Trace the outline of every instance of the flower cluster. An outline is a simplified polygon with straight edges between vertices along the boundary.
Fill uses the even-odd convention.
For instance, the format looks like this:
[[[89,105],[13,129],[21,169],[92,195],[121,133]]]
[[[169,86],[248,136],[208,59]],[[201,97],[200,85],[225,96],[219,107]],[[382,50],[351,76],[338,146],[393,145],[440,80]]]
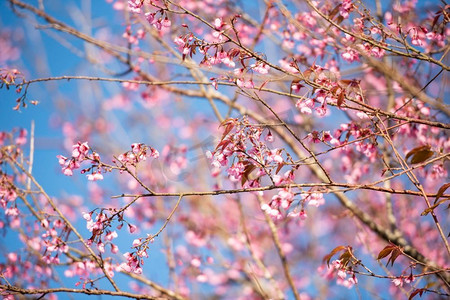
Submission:
[[[92,162],[93,166],[89,168],[82,170],[82,174],[88,171],[93,171],[87,175],[88,180],[94,181],[103,179],[103,175],[101,173],[100,162],[100,158],[99,154],[94,151],[91,153],[89,152],[90,148],[87,142],[83,143],[79,142],[72,146],[72,154],[71,159],[61,155],[57,156],[59,163],[62,168],[62,172],[67,176],[73,176],[73,170],[80,168],[82,162],[86,160]]]
[[[310,133],[305,138],[314,143],[326,142],[330,142],[332,139],[332,137],[329,131],[322,131],[322,133],[319,133],[318,131],[314,131]]]
[[[329,280],[336,278],[336,284],[344,286],[350,289],[356,284],[359,283],[353,271],[349,270],[342,264],[340,260],[335,260],[328,266],[326,270],[324,266],[319,267],[319,272],[323,272],[322,275],[325,278]]]
[[[409,284],[414,281],[415,278],[414,277],[411,272],[411,275],[407,276],[400,276],[392,280],[392,283],[397,287],[402,287],[405,283],[408,284]]]
[[[83,289],[85,289],[87,284],[93,284],[91,277],[96,274],[102,274],[103,270],[97,266],[97,262],[90,260],[84,260],[86,261],[73,262],[67,270],[65,270],[64,275],[67,277],[71,277],[78,276],[80,280],[75,285],[77,286],[81,284]],[[114,277],[114,271],[121,271],[118,267],[114,265],[108,260],[104,260],[103,264],[104,268],[110,277]]]
[[[272,199],[269,204],[262,204],[261,209],[271,216],[274,220],[278,220],[282,219],[284,215],[283,216],[282,210],[287,211],[290,207],[294,199],[294,195],[290,189],[283,189],[279,191],[277,195],[273,196]]]
[[[304,202],[308,201],[308,205],[314,206],[318,207],[324,204],[325,202],[324,198],[322,193],[318,192],[312,192],[308,193],[302,193],[301,195],[303,203]]]
[[[91,218],[94,212],[83,212],[83,217],[87,222],[86,226],[88,230],[92,233],[92,236],[87,240],[87,244],[90,245],[96,243],[97,248],[100,253],[105,253],[105,243],[110,245],[111,249],[111,253],[117,253],[119,249],[118,250],[118,246],[113,243],[112,244],[112,240],[118,237],[117,231],[107,229],[111,226],[112,218],[114,217],[109,217],[105,212],[101,212],[96,214],[95,219]],[[122,218],[120,213],[117,219],[121,220]],[[119,229],[123,226],[119,225],[117,229]]]
[[[244,117],[241,122],[237,119],[227,119],[221,124],[225,129],[221,141],[213,152],[207,152],[207,156],[211,159],[211,164],[214,168],[213,175],[218,175],[221,168],[228,165],[229,160],[232,160],[232,164],[227,170],[230,180],[234,182],[240,181],[244,187],[255,187],[259,186],[262,176],[268,175],[272,182],[277,185],[292,182],[294,176],[293,169],[289,170],[283,175],[278,174],[282,167],[290,162],[290,156],[282,149],[271,149],[267,146],[266,141],[262,140],[263,128],[258,126],[254,126],[249,123],[248,119]],[[265,140],[272,140],[273,137],[269,130]],[[286,153],[287,158],[283,158],[283,153]]]
[[[168,18],[166,13],[164,9],[159,9],[158,11],[154,12],[147,12],[144,14],[146,19],[152,26],[158,30],[160,30],[164,27],[168,28],[171,26],[171,22]],[[128,7],[129,11],[137,15],[142,14],[143,10],[144,2],[143,0],[128,0]]]
[[[159,152],[155,149],[151,147],[141,143],[133,143],[131,146],[131,151],[128,151],[118,156],[118,159],[122,164],[127,165],[135,165],[138,163],[147,159],[147,157],[158,158],[159,156]]]
[[[125,264],[125,262],[120,265],[121,270],[128,272],[132,272],[136,274],[142,274],[142,269],[141,265],[143,265],[143,259],[139,258],[137,254],[135,253],[131,253],[127,252],[122,255],[126,258],[127,262]]]
[[[376,142],[375,138],[369,138],[373,134],[373,130],[367,125],[366,125],[353,122],[349,123],[340,124],[340,128],[335,131],[333,136],[330,141],[331,145],[337,146],[346,144],[351,137],[359,141],[354,142],[356,150],[360,153],[364,155],[370,162],[374,162],[378,154],[378,149],[376,146]],[[343,147],[341,151],[348,153],[351,151],[348,147]],[[339,140],[345,135],[345,140],[343,141]]]
[[[59,255],[62,253],[68,253],[69,247],[63,238],[70,230],[64,224],[64,222],[59,219],[57,219],[51,223],[48,218],[46,218],[41,220],[41,225],[44,229],[45,233],[41,235],[42,239],[42,243],[40,244],[34,244],[35,250],[41,249],[41,244],[45,249],[42,259],[45,263],[50,264],[59,264],[60,262]]]
[[[15,201],[17,197],[17,194],[16,189],[13,183],[13,177],[6,174],[0,171],[0,206],[4,209],[6,209],[7,205],[7,203]]]

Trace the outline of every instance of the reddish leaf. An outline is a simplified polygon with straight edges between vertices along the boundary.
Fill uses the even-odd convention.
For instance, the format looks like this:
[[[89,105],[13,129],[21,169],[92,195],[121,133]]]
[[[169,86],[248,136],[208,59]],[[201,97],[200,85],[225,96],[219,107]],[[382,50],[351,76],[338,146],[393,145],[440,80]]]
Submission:
[[[346,85],[349,85],[355,80],[343,79],[339,81],[341,82],[339,83],[342,83]]]
[[[340,108],[343,103],[345,99],[345,93],[343,90],[339,95],[337,101],[338,108],[339,106]]]
[[[408,299],[410,300],[414,298],[415,296],[419,294],[420,298],[425,290],[423,289],[416,289],[415,291],[411,293],[410,297]]]
[[[434,18],[432,24],[431,29],[433,30],[435,26],[436,25],[438,20],[440,17],[440,13],[438,12]]]
[[[267,80],[263,82],[259,88],[259,91],[261,91],[261,89],[271,80]]]
[[[229,140],[223,140],[216,146],[215,150],[220,149],[218,148],[222,147],[222,149],[226,147],[231,141]]]
[[[240,53],[240,49],[236,48],[233,48],[228,51],[228,56],[231,57],[235,57],[239,55]]]
[[[241,185],[245,185],[244,184],[248,179],[250,174],[256,167],[252,164],[247,162],[246,167],[245,165],[244,171],[241,178]]]
[[[229,132],[234,128],[234,124],[233,123],[229,123],[231,124],[228,124],[224,132],[223,131],[222,139],[224,139]]]
[[[339,252],[344,250],[348,247],[344,246],[339,246],[335,248],[330,252],[330,253],[323,258],[323,261],[326,261],[328,266],[329,266],[330,261],[333,256]]]
[[[399,247],[395,245],[391,244],[389,245],[382,249],[378,255],[377,260],[379,260],[391,255],[387,262],[386,267],[390,262],[392,267],[395,261],[402,253]]]
[[[393,245],[389,245],[387,246],[381,250],[379,254],[378,255],[377,260],[383,259],[384,258],[388,256],[393,250],[397,246]]]
[[[436,198],[434,202],[435,204],[438,200],[450,186],[450,183],[447,183],[445,184],[439,188],[438,192],[437,193]]]
[[[285,164],[284,163],[280,163],[280,165],[279,163],[276,170],[276,174],[278,174],[281,169]]]
[[[400,250],[398,248],[394,250],[393,250],[390,258],[389,258],[387,263],[386,266],[391,262],[391,266],[393,266],[394,263],[397,258],[402,254]]]
[[[311,75],[312,71],[311,69],[307,69],[309,70],[305,70],[303,73],[303,76],[307,79],[309,79],[310,75]]]

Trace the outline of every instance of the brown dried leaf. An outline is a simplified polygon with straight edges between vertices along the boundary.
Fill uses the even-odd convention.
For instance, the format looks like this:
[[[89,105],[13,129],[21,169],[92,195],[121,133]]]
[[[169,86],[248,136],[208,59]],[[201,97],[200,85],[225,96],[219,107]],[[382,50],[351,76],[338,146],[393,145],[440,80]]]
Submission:
[[[332,20],[336,15],[339,11],[339,9],[341,5],[340,3],[339,5],[338,5],[330,12],[329,17]]]
[[[411,162],[413,164],[417,164],[425,161],[430,158],[434,155],[434,151],[428,150],[424,150],[417,153],[412,157]]]
[[[430,150],[432,148],[428,145],[423,145],[425,146],[420,146],[415,148],[408,152],[404,160],[408,160],[411,156],[411,163],[414,164],[420,163],[424,161],[425,161],[432,156],[433,156],[434,152]]]
[[[337,25],[338,24],[342,23],[342,22],[344,19],[344,17],[340,15],[339,15],[337,19],[336,20]]]
[[[422,145],[424,146],[419,146],[415,148],[414,148],[407,153],[405,159],[406,160],[413,155],[418,152],[424,150],[430,150],[430,146],[428,145]]]
[[[445,184],[439,188],[438,192],[437,193],[436,198],[434,202],[435,204],[438,200],[450,186],[450,183],[447,183]]]
[[[445,202],[450,201],[450,199],[445,199],[441,200],[436,203],[432,206],[424,210],[421,214],[421,216],[424,216],[431,212],[437,207],[441,204]]]

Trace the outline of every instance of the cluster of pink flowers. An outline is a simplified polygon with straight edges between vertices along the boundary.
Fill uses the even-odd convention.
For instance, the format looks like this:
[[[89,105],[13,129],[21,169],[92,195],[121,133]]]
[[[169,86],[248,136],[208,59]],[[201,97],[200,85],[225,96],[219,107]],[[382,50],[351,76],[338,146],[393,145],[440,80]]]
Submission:
[[[101,212],[96,214],[95,219],[91,218],[94,212],[95,211],[83,213],[83,217],[87,222],[86,226],[88,230],[93,234],[87,241],[88,246],[95,243],[99,252],[101,253],[105,253],[105,244],[109,244],[110,246],[111,253],[116,254],[119,250],[118,246],[113,243],[112,240],[118,237],[117,231],[108,229],[111,225],[112,219],[114,218],[108,216],[105,212]],[[119,221],[123,219],[121,214],[117,216]],[[116,228],[121,229],[123,223],[120,223]]]
[[[342,0],[341,4],[340,2],[339,11],[340,15],[345,19],[347,19],[349,16],[350,12],[352,12],[354,8],[353,1],[351,0]]]
[[[25,255],[21,253],[9,252],[10,253],[5,253],[3,261],[0,264],[0,272],[2,275],[2,284],[14,278],[19,278],[25,284],[30,285],[38,282],[38,280],[47,277],[52,276],[53,272],[51,267],[43,265],[41,262],[35,263],[31,260]],[[7,291],[0,291],[0,295],[2,295],[2,299],[12,299],[10,300],[18,299],[11,295],[7,296]]]
[[[267,74],[269,72],[270,68],[270,66],[260,61],[259,61],[249,67],[253,70],[260,74]]]
[[[73,146],[72,157],[70,158],[60,155],[57,156],[60,165],[64,174],[68,176],[73,176],[73,170],[80,168],[82,162],[87,161],[91,162],[91,166],[81,171],[81,173],[89,173],[86,175],[88,180],[93,181],[102,180],[104,172],[110,171],[111,168],[107,168],[100,160],[100,155],[94,151],[92,151],[87,142],[83,143],[79,142]],[[119,155],[118,160],[125,165],[135,165],[141,161],[145,161],[149,157],[158,158],[159,154],[157,150],[141,143],[133,143],[131,146],[131,150]]]
[[[149,23],[150,24],[158,30],[162,30],[164,28],[170,28],[171,24],[171,22],[166,15],[164,18],[162,16],[158,18],[157,15],[157,13],[153,13],[147,12],[145,15],[146,18]]]
[[[400,276],[392,280],[392,283],[397,287],[402,287],[405,283],[408,284],[409,284],[414,281],[415,278],[414,277],[411,272],[411,275],[407,276]]]
[[[241,88],[253,89],[254,88],[254,84],[253,80],[249,79],[242,78],[238,78],[236,81],[237,86]]]
[[[168,18],[166,13],[165,13],[164,9],[159,9],[155,12],[148,11],[144,15],[148,22],[155,28],[160,31],[164,28],[168,28],[171,26],[171,22]],[[144,0],[128,0],[128,10],[134,14],[139,15],[143,14],[143,9],[145,2]],[[151,5],[147,9],[151,9],[154,3],[152,2],[147,2]],[[153,6],[158,8],[157,4]]]
[[[262,204],[261,209],[271,216],[274,220],[278,220],[283,219],[284,215],[282,211],[288,211],[291,205],[294,200],[294,195],[290,189],[281,189],[277,195],[273,196],[271,201],[267,204]]]
[[[155,149],[151,147],[141,143],[133,143],[131,146],[131,151],[128,151],[118,156],[118,160],[123,164],[128,165],[126,164],[135,165],[141,161],[145,161],[148,157],[156,158],[155,159],[159,157],[159,152]]]
[[[127,252],[122,255],[126,258],[127,262],[125,263],[120,264],[120,268],[125,271],[128,272],[132,272],[136,274],[142,274],[142,269],[141,265],[143,265],[143,261],[141,258],[140,259],[136,253],[131,253]]]
[[[325,203],[325,200],[322,193],[318,192],[312,192],[308,193],[302,193],[301,195],[302,199],[304,202],[308,201],[308,205],[319,207]]]
[[[190,52],[191,48],[189,43],[193,41],[194,40],[194,36],[191,34],[189,34],[184,36],[179,36],[174,39],[174,43],[178,46],[179,51],[182,53],[183,57],[186,57]]]
[[[358,52],[351,48],[352,47],[347,47],[344,52],[341,53],[342,58],[347,61],[350,62],[358,61],[359,63],[359,56]]]
[[[333,138],[329,131],[322,131],[320,134],[318,131],[314,131],[310,133],[305,137],[309,140],[309,141],[315,143],[326,142],[330,142]]]
[[[341,124],[340,129],[338,129],[334,132],[334,136],[330,142],[334,146],[342,145],[348,142],[350,137],[352,137],[355,139],[359,139],[371,135],[374,131],[366,125],[360,125],[356,123],[352,122],[352,123]],[[370,162],[374,162],[378,154],[378,149],[374,143],[371,139],[366,139],[359,141],[355,142],[355,149],[360,153],[364,154],[368,158]],[[339,141],[346,131],[347,132],[345,141]],[[351,150],[347,147],[343,147],[340,151],[347,152]]]
[[[98,267],[96,262],[91,260],[86,260],[84,261],[74,262],[70,264],[70,267],[63,273],[67,277],[71,277],[78,276],[80,280],[74,285],[78,286],[82,283],[82,288],[85,289],[87,284],[92,283],[91,276],[104,273],[102,269]],[[121,271],[118,267],[114,265],[106,258],[103,263],[105,269],[109,276],[112,277],[114,276],[114,271]]]
[[[76,169],[80,168],[80,166],[81,162],[88,158],[88,154],[90,149],[87,142],[82,143],[78,142],[77,144],[73,145],[72,156],[70,159],[64,156],[60,155],[57,156],[58,160],[59,163],[65,176],[72,176],[73,174],[73,170]]]
[[[44,256],[42,257],[43,261],[49,264],[59,264],[59,253],[66,253],[70,250],[68,246],[61,238],[63,232],[67,232],[67,228],[62,221],[58,219],[53,222],[51,227],[48,219],[44,219],[41,221],[41,225],[46,231],[42,236],[42,244],[45,248]],[[54,252],[56,256],[52,256]]]
[[[340,260],[334,260],[329,267],[323,266],[319,267],[318,271],[321,272],[323,277],[329,280],[336,278],[336,284],[344,286],[350,289],[356,284],[359,283],[357,279],[354,272],[350,270],[347,270],[345,266],[343,266]]]
[[[286,162],[282,155],[285,150],[281,149],[270,149],[265,142],[273,139],[272,133],[268,132],[265,139],[266,141],[262,140],[263,128],[256,126],[252,126],[245,117],[240,121],[237,119],[228,119],[221,125],[225,127],[225,131],[221,141],[213,152],[207,152],[207,156],[211,159],[211,164],[214,168],[212,174],[217,176],[220,172],[221,167],[227,166],[230,158],[236,161],[227,169],[230,180],[235,182],[240,180],[244,187],[254,187],[259,186],[259,181],[263,176],[268,175],[276,185],[292,182],[294,175],[293,170],[289,170],[282,176],[277,174]],[[249,176],[253,171],[255,178],[251,180]]]
[[[0,171],[0,206],[4,209],[6,209],[7,205],[8,202],[12,202],[16,200],[17,196],[17,193],[15,187],[13,183],[13,177],[6,174]]]

